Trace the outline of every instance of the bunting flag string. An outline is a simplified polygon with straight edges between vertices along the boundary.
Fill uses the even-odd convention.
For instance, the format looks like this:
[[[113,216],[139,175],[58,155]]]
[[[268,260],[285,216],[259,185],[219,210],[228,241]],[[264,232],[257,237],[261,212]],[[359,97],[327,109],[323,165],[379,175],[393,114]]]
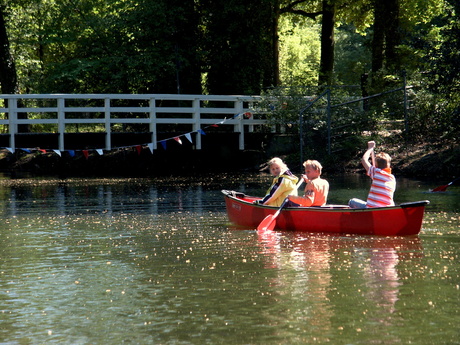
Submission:
[[[201,135],[206,135],[205,129],[210,128],[210,127],[214,128],[218,127],[223,124],[227,121],[235,119],[242,116],[247,119],[252,117],[252,112],[243,112],[235,115],[230,118],[226,118],[214,124],[209,125],[192,132],[185,133],[181,135],[168,138],[157,141],[157,143],[160,143],[164,150],[167,150],[167,141],[173,140],[182,145],[181,137],[184,137],[193,145],[192,134],[197,133]],[[53,152],[62,158],[62,151],[58,149],[42,149],[38,147],[36,148],[17,148],[17,150],[21,150],[29,154],[35,151],[43,153]],[[90,151],[96,151],[98,155],[104,155],[103,149],[83,149],[81,150],[65,150],[71,157],[75,157],[77,151],[82,152],[83,156],[88,160]],[[149,142],[151,143],[133,145],[120,147],[115,147],[111,149],[114,150],[128,148],[135,148],[138,154],[140,154],[143,146],[147,146],[152,154],[154,150],[154,142]],[[10,147],[0,147],[7,150],[12,154],[16,151]]]

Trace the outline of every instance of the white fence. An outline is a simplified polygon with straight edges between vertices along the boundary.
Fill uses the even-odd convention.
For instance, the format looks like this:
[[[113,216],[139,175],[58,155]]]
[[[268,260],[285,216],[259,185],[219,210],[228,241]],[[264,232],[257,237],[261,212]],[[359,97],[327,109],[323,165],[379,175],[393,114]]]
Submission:
[[[204,126],[210,126],[218,123],[233,126],[233,131],[239,133],[239,149],[244,150],[244,139],[245,131],[254,132],[254,126],[267,125],[263,114],[254,111],[260,98],[256,96],[177,95],[167,94],[38,94],[16,95],[2,94],[0,99],[0,125],[3,134],[9,134],[9,146],[14,150],[16,146],[15,137],[21,125],[30,125],[32,133],[38,133],[32,129],[40,125],[53,129],[44,132],[59,134],[58,150],[66,150],[64,134],[69,132],[69,126],[88,125],[99,126],[99,130],[105,133],[105,150],[112,150],[111,134],[116,126],[131,124],[146,124],[151,135],[151,146],[156,149],[159,142],[157,126],[161,124],[186,124],[191,126],[190,132],[197,132]],[[201,149],[201,136],[196,135],[195,149]]]

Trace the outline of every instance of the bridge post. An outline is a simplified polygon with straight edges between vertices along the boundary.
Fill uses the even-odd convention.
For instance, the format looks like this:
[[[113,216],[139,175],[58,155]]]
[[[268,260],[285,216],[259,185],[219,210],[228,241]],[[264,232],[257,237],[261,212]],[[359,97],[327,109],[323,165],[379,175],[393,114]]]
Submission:
[[[200,99],[198,98],[194,98],[192,107],[193,109],[193,121],[194,119],[193,126],[193,130],[197,132],[198,132],[201,127],[201,123],[200,118],[201,120],[200,109]],[[196,148],[197,150],[201,150],[201,134],[196,135]]]
[[[62,96],[57,99],[57,108],[58,114],[57,112],[58,123],[59,143],[58,143],[60,151],[64,151],[65,147],[64,139],[65,133],[65,100]]]
[[[106,150],[110,151],[111,149],[111,113],[110,106],[111,108],[110,102],[110,98],[106,97],[104,100],[105,125],[105,129],[106,133],[105,142]]]
[[[244,116],[238,116],[237,120],[237,124],[234,125],[234,130],[235,132],[239,132],[239,148],[240,150],[244,150],[245,145],[244,140],[244,123],[243,125]],[[241,114],[243,111],[243,100],[239,99],[235,101],[235,114]]]
[[[17,99],[15,98],[11,98],[9,99],[8,100],[8,113],[9,129],[10,139],[9,137],[10,142],[10,146],[14,153],[15,147],[15,136],[17,132],[18,128],[17,119]]]
[[[156,116],[156,100],[153,96],[149,101],[149,105],[150,109],[149,114],[150,121],[149,122],[149,129],[152,134],[151,141],[152,139],[153,149],[156,150],[157,148],[157,130],[156,123],[157,125]]]

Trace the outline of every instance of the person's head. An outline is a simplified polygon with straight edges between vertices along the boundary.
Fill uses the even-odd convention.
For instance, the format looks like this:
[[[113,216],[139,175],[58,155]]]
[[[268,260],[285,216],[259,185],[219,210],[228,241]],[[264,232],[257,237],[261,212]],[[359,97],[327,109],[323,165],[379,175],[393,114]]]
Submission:
[[[375,155],[375,157],[376,167],[380,169],[390,168],[391,158],[388,154],[381,152]]]
[[[309,180],[311,180],[320,176],[322,172],[322,165],[316,160],[308,160],[303,163],[303,165],[305,168],[305,174]]]
[[[268,166],[271,174],[274,176],[278,176],[283,173],[289,168],[287,166],[280,158],[276,157],[274,158],[273,158],[268,162]]]

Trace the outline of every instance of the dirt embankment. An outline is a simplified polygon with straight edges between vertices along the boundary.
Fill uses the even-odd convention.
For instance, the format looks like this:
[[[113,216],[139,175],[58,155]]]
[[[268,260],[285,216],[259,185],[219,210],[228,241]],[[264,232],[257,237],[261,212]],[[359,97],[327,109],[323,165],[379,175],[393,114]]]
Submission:
[[[459,176],[460,172],[460,146],[452,147],[423,145],[415,146],[400,147],[393,154],[393,169],[399,174],[407,177],[434,178],[444,178],[448,179]]]
[[[424,144],[412,145],[404,145],[396,147],[384,146],[379,146],[376,152],[387,152],[392,158],[392,167],[393,173],[400,176],[416,178],[439,178],[448,180],[460,176],[460,146],[456,145],[452,146],[448,146],[437,144]],[[362,171],[362,167],[360,163],[360,155],[355,159],[346,164],[345,169],[348,172],[353,172]]]

